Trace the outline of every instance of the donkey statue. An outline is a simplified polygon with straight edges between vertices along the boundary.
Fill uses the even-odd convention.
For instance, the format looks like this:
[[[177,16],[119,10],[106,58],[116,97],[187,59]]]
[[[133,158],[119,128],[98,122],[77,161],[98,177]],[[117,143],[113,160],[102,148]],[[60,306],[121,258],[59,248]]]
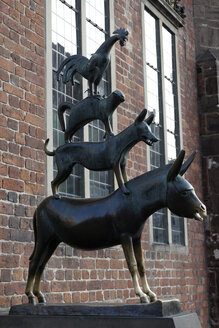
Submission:
[[[141,235],[146,219],[156,211],[166,206],[177,215],[202,221],[207,209],[197,197],[191,184],[182,177],[192,162],[195,156],[195,151],[183,165],[185,151],[182,150],[173,164],[168,164],[162,167],[146,173],[131,180],[127,184],[130,191],[128,196],[118,189],[107,197],[98,199],[72,199],[64,198],[56,199],[52,196],[45,198],[35,211],[33,223],[35,238],[35,247],[30,258],[28,278],[25,292],[30,303],[35,303],[34,294],[40,303],[44,303],[45,299],[40,290],[41,277],[46,264],[59,244],[63,242],[73,247],[85,250],[92,250],[110,247],[121,244],[133,282],[135,292],[140,298],[140,302],[148,302],[148,296],[151,302],[156,301],[156,295],[150,289],[147,281],[141,246]],[[140,288],[137,275],[138,270],[142,284],[142,289]]]

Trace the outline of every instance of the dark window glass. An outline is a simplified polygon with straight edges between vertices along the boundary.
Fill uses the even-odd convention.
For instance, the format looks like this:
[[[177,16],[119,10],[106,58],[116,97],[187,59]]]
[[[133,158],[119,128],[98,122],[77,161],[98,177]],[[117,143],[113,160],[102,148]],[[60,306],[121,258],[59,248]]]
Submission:
[[[52,8],[52,59],[53,77],[52,81],[53,93],[53,147],[56,148],[64,143],[64,134],[61,130],[57,114],[57,109],[60,103],[64,101],[68,101],[75,104],[82,99],[82,93],[81,78],[76,76],[76,82],[74,86],[69,82],[66,85],[62,83],[62,78],[58,82],[56,78],[56,71],[63,60],[67,57],[81,52],[79,39],[80,29],[80,25],[75,23],[79,20],[77,16],[81,12],[77,12],[70,8],[59,0],[51,0]],[[59,190],[60,194],[70,197],[80,197],[84,196],[84,190],[83,186],[84,182],[83,172],[83,168],[77,165],[73,169],[72,173],[66,181],[60,185]],[[73,138],[73,142],[77,142],[83,140],[83,131],[79,130]],[[75,10],[78,2],[74,0],[67,1]],[[58,172],[56,166],[54,161],[54,178]],[[65,118],[67,121],[68,114],[66,111]]]
[[[161,140],[150,147],[150,160],[151,170],[163,165],[167,162],[176,158],[180,147],[178,117],[177,83],[176,68],[175,36],[150,10],[145,10],[145,42],[146,62],[147,102],[149,111],[155,112],[155,121],[152,125],[152,132]],[[168,214],[166,209],[162,209],[153,215],[153,237],[155,242],[164,243],[168,243]],[[184,220],[172,214],[171,215],[172,243],[177,244],[184,244]]]

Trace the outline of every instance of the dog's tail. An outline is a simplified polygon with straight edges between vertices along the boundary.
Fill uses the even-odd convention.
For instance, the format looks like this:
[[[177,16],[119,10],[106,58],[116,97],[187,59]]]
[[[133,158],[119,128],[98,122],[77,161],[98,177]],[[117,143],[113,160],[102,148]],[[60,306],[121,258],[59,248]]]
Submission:
[[[64,133],[65,131],[65,126],[64,117],[63,115],[66,109],[70,109],[72,108],[72,104],[68,102],[63,102],[59,105],[58,110],[58,116],[61,128]]]
[[[44,150],[47,155],[50,156],[54,156],[55,155],[55,151],[51,152],[46,148],[49,142],[49,138],[47,139],[46,140],[44,146]]]

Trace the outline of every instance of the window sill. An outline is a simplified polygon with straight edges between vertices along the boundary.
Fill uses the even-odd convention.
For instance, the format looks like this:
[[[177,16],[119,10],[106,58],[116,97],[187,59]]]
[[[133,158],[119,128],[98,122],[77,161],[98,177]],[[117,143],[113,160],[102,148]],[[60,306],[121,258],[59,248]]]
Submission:
[[[151,246],[150,250],[153,251],[157,252],[162,251],[162,252],[165,251],[170,253],[183,254],[188,254],[188,246],[184,245],[170,244],[152,243]]]

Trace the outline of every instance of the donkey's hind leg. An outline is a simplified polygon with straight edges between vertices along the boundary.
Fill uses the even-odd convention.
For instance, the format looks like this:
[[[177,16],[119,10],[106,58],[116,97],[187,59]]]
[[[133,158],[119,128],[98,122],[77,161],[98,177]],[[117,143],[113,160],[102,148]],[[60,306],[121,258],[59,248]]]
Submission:
[[[36,243],[34,251],[30,259],[29,265],[29,269],[27,282],[25,292],[25,293],[27,296],[30,304],[35,304],[35,298],[33,292],[33,287],[37,271],[40,264],[41,258],[46,244],[43,243],[36,240],[35,244]]]
[[[137,263],[138,271],[141,279],[143,292],[149,296],[151,302],[158,300],[156,294],[152,292],[148,284],[146,276],[146,269],[144,264],[143,253],[142,255],[141,241],[139,240],[135,241],[133,241],[133,244],[135,256]]]
[[[48,261],[54,252],[57,247],[59,243],[59,241],[55,240],[51,240],[47,245],[42,255],[41,260],[36,273],[35,276],[35,280],[33,290],[33,294],[38,298],[38,302],[41,303],[45,303],[45,299],[43,295],[40,290],[40,285],[43,272],[46,265]]]

